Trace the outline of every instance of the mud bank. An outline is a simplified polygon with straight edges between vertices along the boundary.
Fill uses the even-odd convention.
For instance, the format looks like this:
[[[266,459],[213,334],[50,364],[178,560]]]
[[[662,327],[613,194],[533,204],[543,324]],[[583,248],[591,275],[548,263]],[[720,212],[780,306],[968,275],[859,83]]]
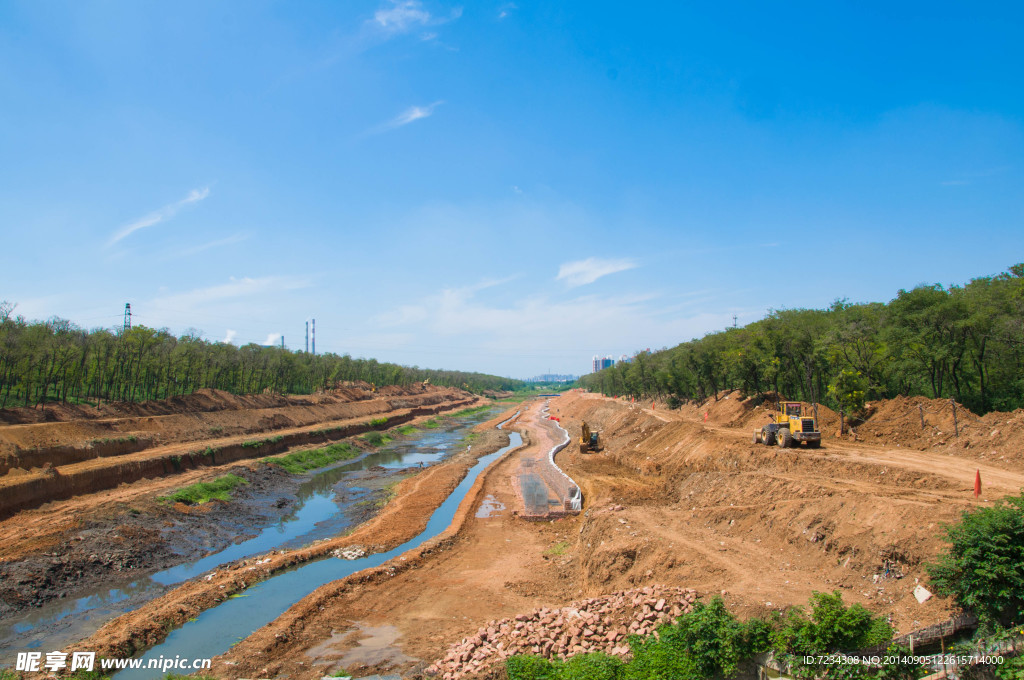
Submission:
[[[22,510],[37,507],[47,502],[105,490],[146,478],[150,479],[175,474],[202,466],[215,466],[229,464],[240,460],[267,456],[301,446],[327,443],[378,429],[405,424],[419,417],[455,410],[476,404],[477,398],[458,398],[442,399],[439,404],[386,411],[374,411],[375,418],[370,420],[319,422],[315,426],[279,431],[277,435],[253,440],[235,438],[208,440],[202,448],[179,445],[159,447],[113,457],[97,458],[56,467],[51,464],[39,471],[14,474],[14,470],[0,478],[0,520]]]
[[[407,437],[392,431],[393,443],[377,449],[360,437],[352,442],[366,451],[360,457],[296,477],[272,465],[236,466],[227,471],[246,479],[248,484],[236,488],[232,502],[213,501],[199,506],[156,502],[153,496],[138,499],[130,508],[120,507],[104,519],[94,518],[51,552],[1,564],[0,610],[6,614],[60,597],[49,605],[18,617],[6,616],[0,619],[0,646],[69,643],[93,633],[103,621],[142,605],[176,584],[231,561],[276,548],[292,548],[335,535],[372,517],[387,499],[393,484],[420,468],[444,460],[467,427],[473,427],[479,416],[442,420],[440,427],[421,430]]]
[[[278,551],[226,565],[204,579],[185,583],[137,610],[109,622],[89,638],[76,645],[73,649],[94,650],[105,656],[130,656],[163,640],[170,631],[226,599],[277,573],[353,546],[368,547],[371,552],[383,552],[400,545],[423,530],[431,513],[451,492],[484,451],[500,449],[504,435],[491,429],[496,422],[477,426],[479,438],[474,441],[472,452],[460,452],[443,463],[425,469],[398,484],[394,489],[395,496],[378,515],[347,536],[328,539],[300,549]]]

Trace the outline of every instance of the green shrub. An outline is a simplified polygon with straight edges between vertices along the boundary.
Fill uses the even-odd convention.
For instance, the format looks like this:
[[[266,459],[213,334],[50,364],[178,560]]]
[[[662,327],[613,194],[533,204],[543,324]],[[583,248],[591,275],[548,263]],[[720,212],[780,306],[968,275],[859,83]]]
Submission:
[[[394,430],[398,434],[403,436],[407,436],[417,431],[416,426],[412,425],[404,425]]]
[[[372,427],[380,427],[387,424],[389,418],[383,417],[378,417],[380,418],[375,418],[369,421],[369,425]]]
[[[815,592],[812,596],[810,616],[802,607],[794,607],[789,610],[780,628],[772,638],[777,655],[790,654],[798,656],[828,654],[834,652],[849,652],[884,643],[892,639],[893,630],[883,617],[875,617],[859,603],[847,607],[843,604],[841,592],[837,591],[831,594]]]
[[[750,625],[738,621],[726,608],[720,597],[714,597],[708,605],[697,601],[690,612],[680,616],[674,624],[659,626],[657,636],[652,635],[645,638],[634,636],[629,639],[634,659],[626,666],[623,677],[632,680],[653,680],[663,678],[714,678],[735,676],[740,663],[748,659],[755,653],[765,650],[759,646],[755,647],[752,642],[764,643],[763,635],[752,641],[749,633]]]
[[[380,432],[374,431],[363,436],[362,439],[371,445],[375,447],[381,446],[393,440],[392,437]]]
[[[593,652],[572,657],[563,663],[558,671],[558,680],[618,680],[623,677],[625,666],[623,661],[615,657],[599,652]]]
[[[1009,627],[1024,622],[1024,492],[1020,495],[1004,498],[991,507],[963,512],[959,523],[944,526],[950,546],[933,564],[925,565],[938,594],[955,598],[961,607],[973,611],[985,624]]]
[[[509,680],[558,680],[561,663],[557,661],[550,661],[542,657],[530,655],[517,655],[507,658],[505,667]]]
[[[260,448],[266,445],[272,445],[280,442],[284,439],[283,435],[277,435],[277,436],[266,438],[259,440],[252,440],[241,443],[243,448]]]
[[[183,488],[167,496],[158,498],[158,500],[167,500],[175,502],[180,502],[191,505],[201,504],[215,499],[225,501],[231,500],[231,491],[241,485],[249,485],[248,481],[233,474],[228,474],[208,482],[200,482]]]

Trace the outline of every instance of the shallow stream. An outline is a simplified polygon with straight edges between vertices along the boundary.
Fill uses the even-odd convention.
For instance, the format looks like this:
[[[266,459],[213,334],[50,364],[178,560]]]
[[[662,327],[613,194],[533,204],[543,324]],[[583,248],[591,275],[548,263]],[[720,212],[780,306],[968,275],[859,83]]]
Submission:
[[[231,646],[277,618],[293,604],[323,585],[365,569],[378,566],[436,536],[449,526],[458,507],[480,473],[492,462],[523,443],[521,437],[516,431],[509,431],[510,444],[495,452],[481,457],[451,494],[432,514],[425,529],[417,536],[391,550],[351,560],[330,557],[311,562],[272,577],[206,611],[171,633],[164,642],[148,650],[142,657],[142,666],[165,659],[198,659],[211,658],[227,651]],[[126,669],[113,676],[118,680],[148,680],[164,677],[158,669]]]
[[[418,431],[409,438],[391,443],[356,460],[313,473],[293,491],[298,501],[272,525],[264,526],[255,537],[231,545],[205,556],[141,578],[113,580],[103,587],[78,592],[76,599],[59,599],[0,621],[0,651],[11,652],[30,650],[55,651],[90,635],[107,621],[161,595],[171,587],[234,561],[273,550],[292,549],[339,534],[363,516],[356,504],[374,500],[371,490],[358,487],[360,475],[377,467],[390,471],[432,465],[444,459],[473,426],[493,416],[493,409],[445,421],[436,429]],[[334,494],[340,483],[355,483],[344,501]],[[2,654],[0,664],[6,663],[8,654]]]

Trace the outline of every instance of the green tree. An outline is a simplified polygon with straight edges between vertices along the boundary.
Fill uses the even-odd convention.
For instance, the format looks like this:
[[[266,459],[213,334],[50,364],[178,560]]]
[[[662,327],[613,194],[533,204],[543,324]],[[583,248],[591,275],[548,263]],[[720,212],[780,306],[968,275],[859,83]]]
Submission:
[[[841,418],[841,432],[845,433],[845,421],[842,417],[848,414],[855,414],[863,410],[866,399],[867,383],[859,371],[843,369],[829,385],[828,394],[839,407]]]
[[[950,547],[933,563],[926,566],[938,594],[954,597],[960,606],[975,613],[988,626],[1011,626],[1024,623],[1024,493],[1018,496],[1004,498],[993,506],[963,512],[959,523],[944,526]]]

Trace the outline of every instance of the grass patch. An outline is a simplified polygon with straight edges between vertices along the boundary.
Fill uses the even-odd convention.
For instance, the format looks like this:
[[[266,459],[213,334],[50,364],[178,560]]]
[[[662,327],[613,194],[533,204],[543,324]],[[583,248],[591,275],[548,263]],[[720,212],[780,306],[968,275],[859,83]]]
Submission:
[[[550,556],[558,556],[564,554],[569,547],[570,547],[570,543],[567,541],[562,541],[555,544],[545,551],[544,554]]]
[[[377,431],[373,431],[361,437],[362,440],[368,443],[372,446],[377,447],[381,446],[393,440],[393,437],[389,436],[388,435]]]
[[[417,431],[417,427],[413,425],[404,425],[394,430],[398,435],[407,436]]]
[[[359,455],[360,451],[347,442],[340,442],[317,449],[296,451],[280,457],[262,459],[265,463],[277,465],[291,474],[300,474],[307,471],[327,466],[339,461],[350,459]]]
[[[435,429],[441,426],[438,420],[434,418],[428,420],[420,425],[425,429]]]
[[[164,501],[180,502],[190,505],[198,505],[214,499],[224,501],[230,500],[232,491],[239,486],[250,484],[245,479],[233,474],[228,474],[209,482],[200,482],[183,488],[168,496],[157,498]]]
[[[386,424],[389,420],[385,417],[380,417],[369,420],[369,425],[372,427],[380,427]]]
[[[278,443],[283,441],[283,435],[278,435],[276,436],[258,440],[254,440],[243,442],[242,447],[245,448],[260,448],[264,446]]]
[[[458,411],[449,415],[449,417],[458,417],[471,415],[479,413],[487,410],[492,408],[492,406],[488,404],[480,406],[468,408],[463,410]]]
[[[133,444],[137,442],[137,437],[133,436],[126,436],[128,437],[116,438],[104,438],[92,440],[88,443],[92,445],[101,445],[119,443],[125,444],[129,443]]]

